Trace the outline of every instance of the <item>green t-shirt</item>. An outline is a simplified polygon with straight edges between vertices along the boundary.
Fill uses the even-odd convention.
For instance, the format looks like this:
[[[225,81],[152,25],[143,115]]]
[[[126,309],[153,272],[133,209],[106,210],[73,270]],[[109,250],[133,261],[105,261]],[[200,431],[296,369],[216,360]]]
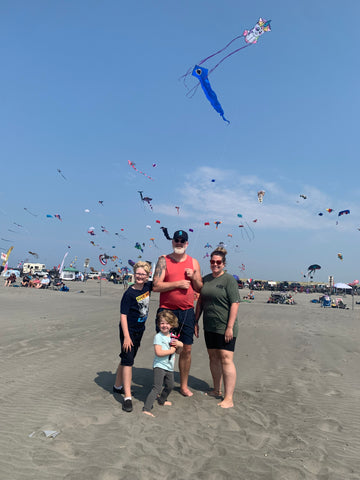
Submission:
[[[235,303],[240,302],[240,297],[237,283],[234,277],[229,274],[225,273],[222,276],[214,278],[212,274],[206,275],[203,279],[203,286],[201,292],[201,300],[203,311],[203,318],[204,330],[210,332],[224,334],[227,326],[231,303]],[[236,318],[233,331],[233,336],[237,338],[238,330],[238,321]]]

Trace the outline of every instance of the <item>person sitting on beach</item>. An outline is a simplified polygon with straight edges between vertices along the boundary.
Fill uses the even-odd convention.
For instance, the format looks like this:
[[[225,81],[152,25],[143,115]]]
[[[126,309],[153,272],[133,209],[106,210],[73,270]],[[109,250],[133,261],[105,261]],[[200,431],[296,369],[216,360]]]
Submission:
[[[22,286],[27,287],[29,286],[29,283],[32,278],[29,274],[23,277],[22,282],[21,281]]]
[[[16,282],[16,275],[15,273],[11,273],[7,279],[6,279],[4,287],[9,286],[15,282]]]
[[[156,397],[159,405],[165,405],[169,406],[172,404],[167,399],[174,386],[174,375],[175,353],[180,353],[184,344],[177,339],[171,336],[170,331],[178,327],[178,320],[175,314],[169,310],[162,310],[157,315],[157,324],[160,330],[154,337],[154,343],[155,356],[153,364],[154,380],[153,388],[147,397],[143,408],[143,412],[148,415],[155,417],[151,412]]]
[[[144,331],[149,309],[150,299],[150,293],[152,289],[152,282],[148,281],[151,270],[151,265],[147,262],[141,261],[134,264],[135,283],[127,289],[122,298],[121,302],[120,311],[121,315],[119,328],[120,332],[121,351],[120,356],[121,360],[117,370],[115,384],[113,387],[113,393],[124,394],[124,401],[122,409],[127,412],[131,412],[133,408],[131,393],[132,369],[137,352],[139,348]]]
[[[34,278],[29,281],[29,285],[27,285],[31,288],[39,288],[41,287],[36,286],[40,284],[40,279],[36,277]]]
[[[47,288],[49,286],[50,282],[50,280],[48,276],[46,274],[43,279],[39,282],[34,285],[34,288],[40,289],[41,288]]]

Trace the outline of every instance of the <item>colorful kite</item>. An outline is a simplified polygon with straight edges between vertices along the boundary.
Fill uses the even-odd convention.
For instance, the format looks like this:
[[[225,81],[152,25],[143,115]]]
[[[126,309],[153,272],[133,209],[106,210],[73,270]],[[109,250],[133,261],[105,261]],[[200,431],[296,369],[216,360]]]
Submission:
[[[177,210],[178,216],[179,214],[180,207],[179,206],[175,206],[175,209]]]
[[[137,243],[136,241],[135,248],[141,250],[139,251],[143,252],[143,250],[141,245],[138,241]]]
[[[343,254],[339,253],[338,252],[337,257],[341,260],[343,260]]]
[[[216,229],[218,229],[218,226],[223,223],[220,221],[214,221],[215,226],[216,224]]]
[[[259,203],[262,203],[263,202],[263,198],[265,194],[265,191],[263,190],[261,190],[257,192],[258,199]]]
[[[244,30],[243,34],[240,35],[234,38],[226,45],[221,49],[205,58],[198,63],[197,66],[200,66],[207,61],[225,51],[232,43],[241,38],[244,38],[246,44],[232,51],[223,57],[209,72],[210,74],[225,60],[234,54],[241,50],[246,48],[252,44],[256,44],[261,35],[265,32],[271,31],[271,27],[270,24],[271,20],[267,21],[261,17],[254,27],[250,30]],[[187,77],[190,75],[191,69],[190,67],[187,72],[180,78],[183,78],[185,83]],[[197,88],[198,85],[188,92],[188,93]]]
[[[143,175],[151,180],[155,180],[152,177],[141,171],[137,169],[135,165],[136,165],[135,163],[130,161],[129,159],[128,161],[128,165],[132,167],[134,170]],[[153,164],[153,167],[157,165],[155,164]]]
[[[346,215],[350,214],[350,210],[342,210],[344,211],[339,211],[338,216]]]

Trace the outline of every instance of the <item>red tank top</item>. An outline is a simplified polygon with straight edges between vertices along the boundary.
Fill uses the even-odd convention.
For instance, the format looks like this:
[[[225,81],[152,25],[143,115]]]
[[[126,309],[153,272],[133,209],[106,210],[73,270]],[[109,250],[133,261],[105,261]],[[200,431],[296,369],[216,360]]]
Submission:
[[[190,286],[187,290],[178,288],[173,290],[160,293],[160,308],[167,308],[171,310],[186,310],[194,307],[194,291],[191,283]],[[166,262],[166,268],[164,282],[171,282],[186,279],[185,270],[187,268],[193,269],[193,259],[188,254],[186,260],[182,262],[177,262],[169,256],[165,256]]]

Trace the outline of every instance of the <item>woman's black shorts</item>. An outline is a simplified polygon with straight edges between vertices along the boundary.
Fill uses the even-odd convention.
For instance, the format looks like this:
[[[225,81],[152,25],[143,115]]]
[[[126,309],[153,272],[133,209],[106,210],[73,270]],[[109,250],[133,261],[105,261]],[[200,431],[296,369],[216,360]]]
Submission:
[[[236,340],[235,336],[230,342],[225,342],[225,335],[212,332],[204,331],[205,339],[207,349],[219,349],[234,352]]]

